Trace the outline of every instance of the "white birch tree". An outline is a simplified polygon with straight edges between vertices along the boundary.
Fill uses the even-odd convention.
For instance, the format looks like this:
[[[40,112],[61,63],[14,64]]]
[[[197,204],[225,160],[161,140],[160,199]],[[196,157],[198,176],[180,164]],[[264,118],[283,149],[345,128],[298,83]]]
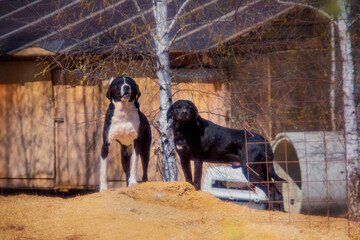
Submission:
[[[172,139],[172,135],[170,126],[167,120],[166,114],[172,103],[170,66],[169,55],[169,51],[168,53],[170,43],[169,38],[169,23],[167,13],[167,0],[153,0],[153,8],[156,25],[156,31],[153,37],[155,42],[156,54],[157,58],[156,73],[158,78],[160,102],[159,130],[160,134],[159,138],[161,155],[162,159],[163,179],[165,181],[177,181],[177,168],[173,142]]]
[[[156,27],[155,32],[152,36],[154,40],[157,58],[156,73],[158,78],[160,102],[159,133],[160,150],[162,159],[163,181],[177,181],[177,169],[174,146],[172,139],[172,133],[170,125],[167,120],[166,114],[172,103],[170,64],[169,55],[169,47],[174,39],[169,39],[170,30],[174,27],[176,21],[185,7],[191,0],[184,1],[176,13],[174,17],[170,20],[167,13],[168,7],[168,0],[153,0],[153,9]]]
[[[338,24],[339,37],[342,59],[342,64],[343,94],[344,116],[344,129],[346,153],[347,165],[348,189],[349,205],[349,218],[360,218],[359,193],[359,153],[358,151],[359,145],[356,114],[355,109],[354,78],[355,80],[354,65],[352,53],[351,38],[349,30],[349,20],[350,6],[346,0],[338,0],[339,10],[340,10],[337,22]]]

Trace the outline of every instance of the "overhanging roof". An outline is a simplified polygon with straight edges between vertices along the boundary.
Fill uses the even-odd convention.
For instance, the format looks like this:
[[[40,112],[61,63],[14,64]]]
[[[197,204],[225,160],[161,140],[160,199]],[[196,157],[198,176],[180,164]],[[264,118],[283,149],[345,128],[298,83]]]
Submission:
[[[152,5],[152,0],[97,0],[93,1],[71,0],[0,0],[0,54],[14,54],[32,47],[41,48],[53,53],[70,53],[97,52],[101,49],[107,51],[111,50],[120,43],[147,51],[154,50],[154,42],[150,34],[155,27]],[[175,23],[169,34],[169,38],[174,40],[171,45],[170,51],[197,51],[209,49],[234,38],[249,30],[259,26],[293,10],[297,6],[290,3],[285,3],[274,0],[177,0],[169,0],[168,17],[172,20],[184,2],[188,2],[181,12],[180,17]]]

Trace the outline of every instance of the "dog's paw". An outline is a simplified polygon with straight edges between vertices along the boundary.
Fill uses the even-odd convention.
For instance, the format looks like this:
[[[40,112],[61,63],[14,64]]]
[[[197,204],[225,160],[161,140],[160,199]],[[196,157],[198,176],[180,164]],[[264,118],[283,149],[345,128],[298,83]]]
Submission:
[[[127,186],[131,186],[136,185],[138,184],[136,180],[137,179],[129,179],[129,185]]]
[[[104,184],[100,184],[100,188],[99,191],[101,192],[107,190],[107,184],[106,183]]]

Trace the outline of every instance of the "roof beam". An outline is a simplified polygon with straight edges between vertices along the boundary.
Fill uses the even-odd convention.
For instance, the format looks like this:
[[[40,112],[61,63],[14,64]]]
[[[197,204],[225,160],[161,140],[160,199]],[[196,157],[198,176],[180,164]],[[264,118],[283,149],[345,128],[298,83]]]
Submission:
[[[13,11],[8,13],[1,16],[0,15],[0,20],[9,16],[25,9],[32,6],[33,5],[43,0],[37,0],[35,1],[34,1],[30,3],[25,5],[25,6],[18,8],[17,9]]]
[[[78,46],[82,43],[88,41],[97,37],[107,32],[125,24],[130,22],[139,17],[141,17],[140,14],[127,19],[124,21],[114,25],[107,29],[101,31],[87,38],[76,43],[61,50],[60,53],[64,53],[71,50],[72,49]],[[152,9],[149,9],[142,13],[142,14],[146,14],[152,11]]]
[[[114,25],[109,28],[99,32],[98,33],[93,35],[66,48],[60,51],[63,53],[72,49],[78,46],[82,43],[88,41],[101,35],[105,33],[110,30],[114,29],[129,22],[138,17],[142,17],[142,19],[144,15],[150,13],[152,10],[152,8],[151,8],[147,10],[138,14],[139,15],[134,16],[129,19],[125,20],[125,21]],[[218,1],[219,0],[212,0],[212,1],[194,9],[189,12],[184,13],[182,16],[185,16],[193,12],[198,11]],[[126,40],[125,43],[130,42],[130,41],[142,36],[144,35],[138,35],[129,40]],[[113,4],[105,9],[106,12],[110,7],[111,7],[119,4]],[[58,32],[55,33],[51,35],[54,35]],[[123,2],[125,1],[121,1],[121,3]],[[17,50],[13,50],[14,52]],[[172,0],[170,0],[171,3]],[[31,43],[34,44],[34,42]]]
[[[31,26],[36,24],[52,16],[57,14],[65,9],[70,7],[76,4],[82,0],[75,0],[75,1],[59,9],[44,16],[38,19],[37,20],[23,26],[5,34],[1,36],[0,35],[0,39],[6,38],[7,37],[24,29]]]
[[[99,13],[104,12],[117,6],[125,2],[127,0],[121,0],[123,1],[119,1],[114,4],[110,5],[107,7],[103,9],[101,9],[81,19],[62,28],[49,34],[39,38],[31,42],[24,45],[9,52],[9,54],[11,54],[21,50],[25,48],[30,47],[37,43],[55,35],[66,30],[79,24],[95,16],[101,14]]]
[[[218,22],[224,21],[227,17],[228,18],[238,12],[243,11],[249,7],[258,3],[262,1],[263,0],[258,0],[251,3],[236,10],[234,10],[225,15],[213,20],[206,24],[204,24],[193,30],[187,33],[182,35],[177,38],[172,40],[172,44],[173,43],[177,42],[189,36],[206,28]]]
[[[184,12],[180,17],[180,14],[176,14],[176,16],[170,21],[174,24],[173,25],[169,27],[169,31],[171,31],[171,29],[174,25],[177,17],[178,18],[183,17],[191,14],[202,9],[203,9],[208,6],[215,3],[216,2],[220,0],[213,0],[211,1],[210,1],[205,4],[198,7],[187,12]],[[144,36],[142,35],[138,35],[130,39],[124,41],[124,43],[128,43],[137,39],[140,37]],[[155,31],[155,28],[153,28],[149,31],[145,32],[146,33],[153,31]],[[182,7],[185,5],[183,5],[179,11],[182,11]],[[170,44],[171,46],[171,42],[170,40]]]

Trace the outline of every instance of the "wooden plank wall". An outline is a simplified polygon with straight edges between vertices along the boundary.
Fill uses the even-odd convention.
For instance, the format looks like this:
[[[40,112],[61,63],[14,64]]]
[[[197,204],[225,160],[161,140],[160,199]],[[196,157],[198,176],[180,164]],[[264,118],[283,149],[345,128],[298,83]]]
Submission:
[[[49,73],[34,76],[43,70],[44,66],[35,62],[25,61],[19,62],[0,62],[0,76],[2,76],[0,83],[0,148],[0,187],[13,187],[28,188],[40,186],[50,188],[52,187],[55,175],[54,166],[54,148],[53,95],[51,77]]]
[[[102,129],[101,120],[102,115],[101,108],[101,102],[100,98],[102,94],[101,86],[97,85],[90,85],[82,86],[79,84],[81,76],[67,73],[56,69],[53,73],[55,85],[54,84],[55,102],[55,118],[59,120],[56,124],[56,171],[57,175],[56,182],[56,187],[63,189],[81,188],[92,189],[96,189],[98,182],[98,158],[100,151],[102,141],[101,127]]]

